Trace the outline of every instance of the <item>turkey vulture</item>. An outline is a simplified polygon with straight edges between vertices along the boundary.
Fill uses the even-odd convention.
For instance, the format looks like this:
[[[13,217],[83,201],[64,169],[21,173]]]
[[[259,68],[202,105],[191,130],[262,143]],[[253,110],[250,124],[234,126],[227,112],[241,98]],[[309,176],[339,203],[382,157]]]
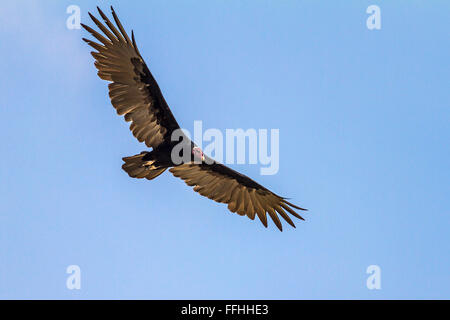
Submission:
[[[83,38],[87,43],[97,51],[91,52],[100,78],[109,81],[108,85],[111,102],[119,115],[123,115],[126,122],[131,122],[130,129],[135,137],[152,149],[133,156],[123,158],[124,163],[122,167],[130,177],[152,180],[168,169],[176,177],[183,179],[187,185],[194,187],[194,191],[217,202],[228,204],[228,209],[241,215],[246,215],[253,220],[256,215],[267,228],[267,212],[281,232],[282,226],[278,214],[291,225],[295,226],[287,212],[299,219],[305,220],[292,209],[306,210],[289,202],[283,197],[277,195],[246,176],[206,156],[195,144],[183,136],[183,141],[188,144],[189,155],[187,161],[175,164],[171,156],[173,148],[180,141],[172,141],[172,133],[180,127],[165,100],[158,85],[140,54],[132,31],[130,40],[112,6],[111,10],[116,27],[97,6],[98,11],[106,26],[90,13],[91,18],[104,35],[86,25],[82,25],[98,42]]]

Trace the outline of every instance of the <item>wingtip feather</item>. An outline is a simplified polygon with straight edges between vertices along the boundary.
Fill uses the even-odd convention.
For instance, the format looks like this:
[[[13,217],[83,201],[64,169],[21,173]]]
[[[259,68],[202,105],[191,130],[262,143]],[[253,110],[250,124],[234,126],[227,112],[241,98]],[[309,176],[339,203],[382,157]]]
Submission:
[[[307,211],[309,210],[298,206],[291,203],[286,200],[288,198],[283,198],[284,202],[289,205],[299,210]]]

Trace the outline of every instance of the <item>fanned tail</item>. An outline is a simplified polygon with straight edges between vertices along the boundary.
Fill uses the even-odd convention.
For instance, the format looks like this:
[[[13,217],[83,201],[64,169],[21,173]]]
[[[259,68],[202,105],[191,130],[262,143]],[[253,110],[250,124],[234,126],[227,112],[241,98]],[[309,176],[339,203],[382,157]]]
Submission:
[[[151,180],[157,177],[163,173],[167,168],[165,167],[161,168],[161,167],[154,166],[154,160],[146,161],[143,160],[143,157],[149,153],[147,152],[143,152],[133,156],[121,158],[125,162],[122,166],[122,169],[127,172],[130,177],[137,178],[145,178]]]

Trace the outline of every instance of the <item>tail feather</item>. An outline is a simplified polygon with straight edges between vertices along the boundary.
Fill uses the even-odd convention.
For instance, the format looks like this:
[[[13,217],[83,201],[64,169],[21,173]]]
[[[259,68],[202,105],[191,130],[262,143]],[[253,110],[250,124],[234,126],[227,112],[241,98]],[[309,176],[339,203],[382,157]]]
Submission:
[[[122,169],[127,172],[130,177],[137,178],[145,178],[151,180],[157,177],[164,172],[168,168],[164,167],[157,167],[153,165],[154,161],[144,161],[143,158],[148,152],[143,152],[133,156],[121,158],[125,162],[122,166]]]

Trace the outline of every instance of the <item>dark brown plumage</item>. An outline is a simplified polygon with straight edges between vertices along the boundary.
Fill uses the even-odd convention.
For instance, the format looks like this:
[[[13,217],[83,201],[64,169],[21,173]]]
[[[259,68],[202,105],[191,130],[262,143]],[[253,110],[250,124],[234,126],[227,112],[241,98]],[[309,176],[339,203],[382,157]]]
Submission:
[[[288,213],[303,220],[293,209],[306,210],[291,203],[262,186],[248,177],[205,156],[194,143],[185,137],[184,142],[189,144],[191,152],[190,161],[176,165],[171,158],[171,151],[178,141],[171,141],[171,136],[174,131],[180,128],[165,100],[158,85],[144,61],[137,47],[133,32],[130,40],[112,7],[112,13],[116,26],[115,26],[98,7],[99,13],[106,26],[89,13],[91,18],[104,35],[83,24],[82,25],[99,43],[83,38],[97,52],[92,52],[99,77],[112,83],[108,85],[111,102],[119,115],[123,115],[127,122],[131,122],[130,129],[135,137],[153,150],[149,152],[145,151],[137,155],[123,158],[124,163],[122,167],[131,177],[152,180],[168,169],[174,176],[182,179],[198,193],[215,201],[228,204],[228,209],[241,215],[246,215],[253,220],[256,215],[267,228],[267,213],[281,231],[282,227],[278,214],[293,227],[295,226]]]

